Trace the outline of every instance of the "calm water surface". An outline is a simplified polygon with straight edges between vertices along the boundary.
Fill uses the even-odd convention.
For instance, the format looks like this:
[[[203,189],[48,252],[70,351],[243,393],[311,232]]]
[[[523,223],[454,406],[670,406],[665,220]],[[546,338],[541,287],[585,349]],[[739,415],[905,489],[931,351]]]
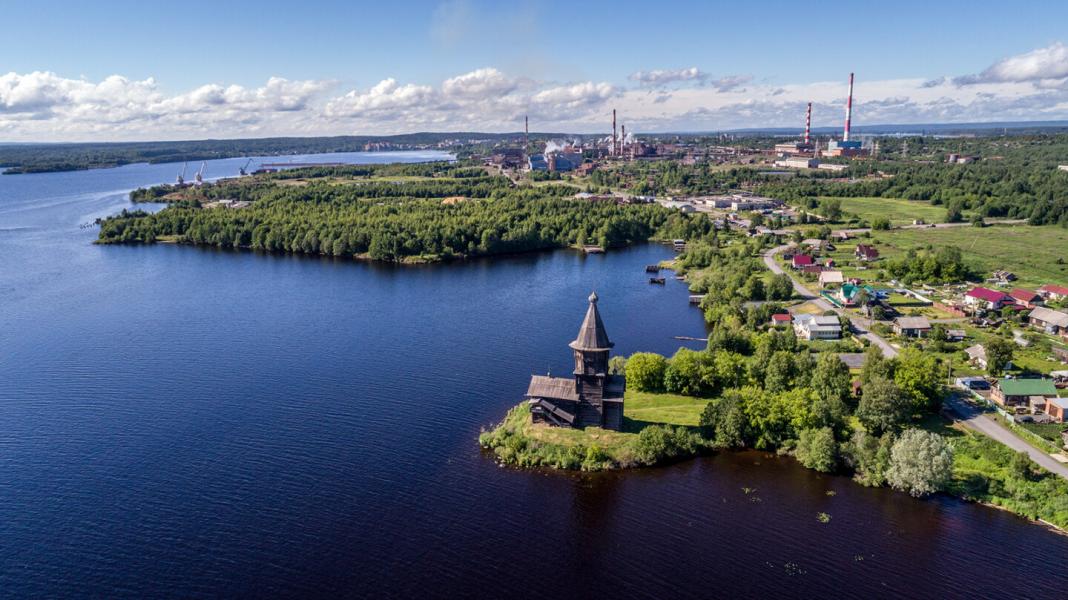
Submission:
[[[944,499],[922,502],[801,469],[789,460],[753,452],[725,454],[661,469],[589,477],[500,469],[476,447],[476,435],[518,401],[532,371],[568,371],[568,348],[594,288],[617,351],[674,351],[676,335],[702,335],[702,321],[679,282],[650,287],[641,268],[671,253],[654,245],[592,257],[562,252],[426,267],[399,268],[342,261],[201,250],[187,247],[96,247],[94,230],[78,226],[126,207],[127,189],[172,180],[176,165],[133,165],[113,170],[0,177],[0,596],[547,597],[1066,597],[1068,540],[1001,511]],[[209,162],[208,176],[235,175],[242,158]],[[396,155],[344,155],[343,161],[397,160]],[[822,510],[833,517],[826,525],[815,518]]]

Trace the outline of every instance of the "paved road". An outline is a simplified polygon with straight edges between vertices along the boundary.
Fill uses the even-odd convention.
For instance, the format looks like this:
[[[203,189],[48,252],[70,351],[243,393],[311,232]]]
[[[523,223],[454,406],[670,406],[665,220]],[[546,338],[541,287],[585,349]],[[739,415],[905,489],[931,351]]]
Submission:
[[[790,246],[783,245],[767,250],[763,255],[764,264],[775,274],[786,274],[790,277],[797,295],[812,302],[824,311],[830,310],[848,318],[851,323],[855,333],[879,347],[887,358],[895,358],[898,354],[898,350],[892,346],[882,337],[868,330],[867,320],[850,314],[844,310],[833,305],[825,299],[812,291],[791,274],[782,269],[775,261],[775,256]]]
[[[1017,436],[1008,428],[990,416],[983,413],[958,397],[954,394],[944,403],[958,416],[956,420],[968,428],[986,435],[1016,451],[1026,451],[1033,461],[1051,472],[1068,479],[1068,466],[1055,460],[1043,451],[1029,444]]]

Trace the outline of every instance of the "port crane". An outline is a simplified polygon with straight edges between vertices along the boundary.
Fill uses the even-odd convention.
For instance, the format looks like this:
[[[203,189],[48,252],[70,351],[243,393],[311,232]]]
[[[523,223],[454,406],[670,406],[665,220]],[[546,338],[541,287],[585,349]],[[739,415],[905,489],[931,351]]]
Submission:
[[[251,157],[241,169],[240,167],[239,172],[240,176],[244,176],[248,174],[248,168],[252,161]]]
[[[201,166],[198,170],[195,176],[195,186],[199,186],[203,184],[203,173],[206,166],[206,162],[202,162]]]
[[[180,187],[185,185],[185,176],[188,163],[184,163],[181,172],[177,175],[176,182],[176,186]]]

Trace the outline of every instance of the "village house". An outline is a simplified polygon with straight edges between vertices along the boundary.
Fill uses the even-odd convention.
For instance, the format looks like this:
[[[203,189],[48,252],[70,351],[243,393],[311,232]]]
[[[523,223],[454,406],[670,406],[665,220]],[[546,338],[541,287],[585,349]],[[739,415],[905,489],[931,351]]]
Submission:
[[[1051,349],[1055,359],[1063,363],[1068,363],[1068,348],[1055,346]]]
[[[1030,406],[1033,398],[1036,404],[1040,403],[1044,405],[1050,398],[1057,398],[1057,392],[1052,381],[1048,379],[1011,379],[1005,378],[997,381],[991,395],[991,400],[1004,407]]]
[[[874,289],[867,285],[861,286],[854,283],[846,283],[833,292],[833,297],[846,306],[853,306],[857,304],[858,297],[862,292],[870,300],[874,300],[878,297]]]
[[[810,266],[814,265],[814,260],[812,256],[804,254],[795,254],[792,258],[792,265],[794,269],[801,269],[806,266]]]
[[[966,330],[962,329],[948,329],[946,332],[946,341],[951,342],[959,342],[964,340],[967,335]]]
[[[770,323],[772,327],[782,327],[790,325],[792,320],[792,315],[785,313],[771,315],[771,321]]]
[[[1008,295],[1019,304],[1028,308],[1032,308],[1043,303],[1044,301],[1041,295],[1033,291],[1020,288],[1014,288]]]
[[[624,376],[608,374],[609,353],[614,344],[610,342],[597,307],[598,296],[594,293],[589,296],[589,306],[576,338],[569,345],[573,352],[575,366],[572,378],[535,375],[531,377],[526,396],[531,412],[532,422],[572,428],[599,427],[617,431],[622,429],[625,385]]]
[[[927,318],[922,316],[912,316],[908,317],[900,317],[895,320],[893,326],[894,333],[899,336],[920,338],[928,336],[932,328],[931,324]]]
[[[879,258],[879,253],[877,249],[870,245],[866,244],[859,244],[855,247],[854,256],[858,259],[864,261],[872,261]]]
[[[964,351],[968,358],[969,363],[977,368],[985,370],[987,369],[987,359],[985,347],[980,344],[976,344],[965,349]]]
[[[1058,311],[1043,307],[1036,307],[1028,314],[1028,322],[1033,326],[1040,329],[1049,334],[1068,337],[1068,314]]]
[[[800,338],[807,340],[816,340],[839,339],[842,333],[842,326],[837,316],[833,315],[826,316],[802,314],[803,315],[795,315],[793,324],[796,335]]]
[[[844,277],[842,271],[832,270],[823,270],[819,275],[819,284],[825,288],[832,285],[840,285],[844,283]]]
[[[1061,286],[1048,284],[1040,287],[1038,293],[1045,297],[1047,300],[1058,301],[1068,298],[1068,288]]]
[[[802,274],[813,275],[818,275],[824,271],[824,267],[820,265],[808,265],[801,268]]]
[[[1012,298],[1002,292],[981,287],[977,287],[968,291],[964,297],[964,303],[974,309],[985,310],[999,310],[1004,306],[1013,303]]]
[[[1068,398],[1055,397],[1047,400],[1045,408],[1046,414],[1050,416],[1053,421],[1060,423],[1068,422]]]

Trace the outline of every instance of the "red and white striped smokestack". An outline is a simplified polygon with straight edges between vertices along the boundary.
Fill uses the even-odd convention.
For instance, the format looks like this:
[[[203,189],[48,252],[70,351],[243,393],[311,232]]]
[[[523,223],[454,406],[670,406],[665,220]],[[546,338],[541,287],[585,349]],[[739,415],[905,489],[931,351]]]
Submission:
[[[806,122],[804,134],[804,144],[808,145],[810,142],[810,131],[811,121],[812,103],[808,102],[806,117]]]
[[[613,109],[612,114],[612,147],[611,154],[613,155],[617,154],[617,136],[616,113],[616,109]]]
[[[850,137],[852,103],[853,96],[854,74],[850,72],[849,87],[846,110],[845,126],[843,136],[843,141],[849,141]]]

